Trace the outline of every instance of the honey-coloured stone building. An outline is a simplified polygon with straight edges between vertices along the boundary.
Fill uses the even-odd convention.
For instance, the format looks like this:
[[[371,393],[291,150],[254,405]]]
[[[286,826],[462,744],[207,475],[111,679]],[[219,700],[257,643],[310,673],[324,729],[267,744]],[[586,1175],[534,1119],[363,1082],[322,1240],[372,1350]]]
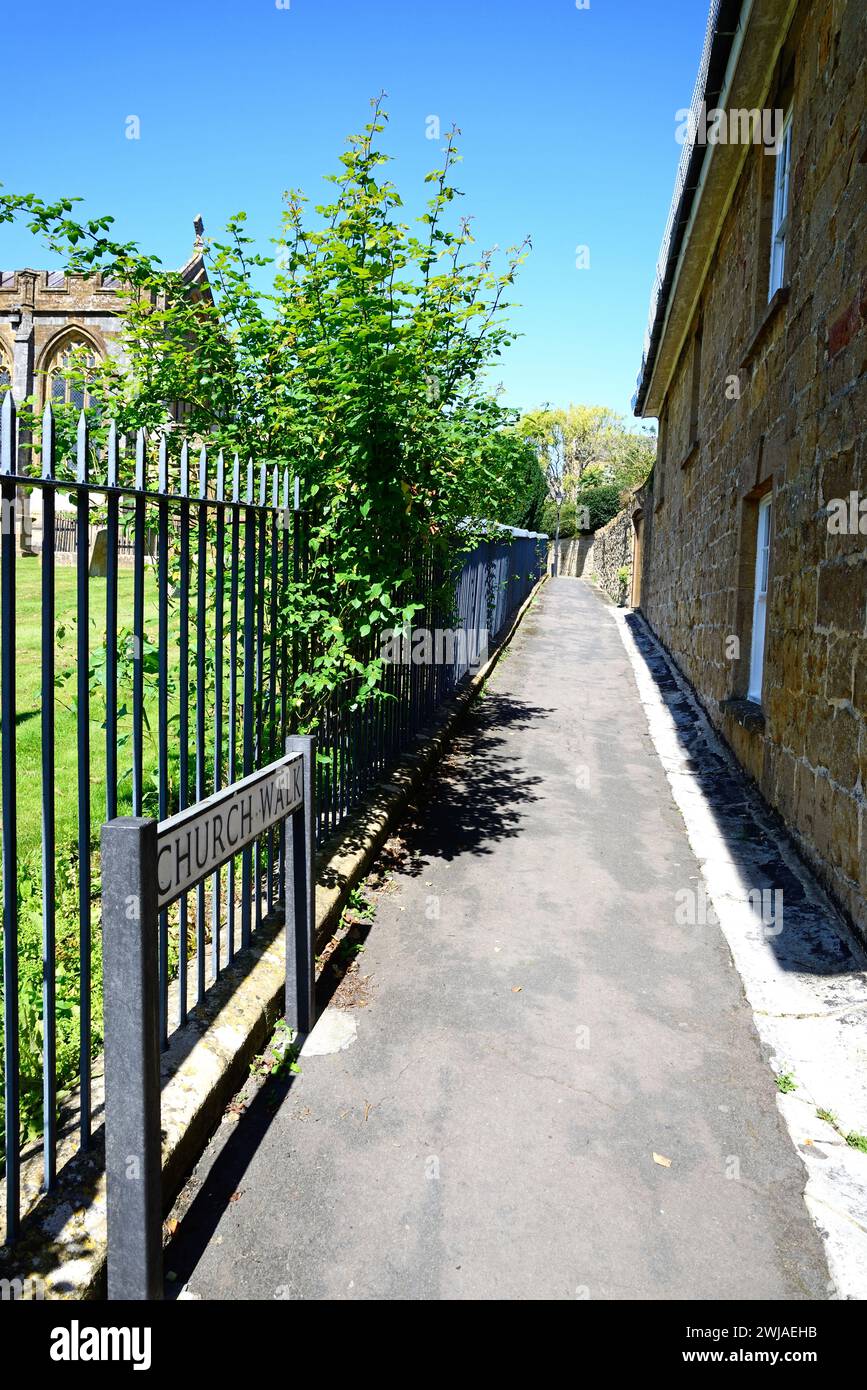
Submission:
[[[795,836],[797,844],[862,935],[867,938],[867,246],[867,11],[863,0],[714,0],[687,141],[653,296],[650,325],[634,405],[637,414],[659,420],[659,455],[651,479],[632,512],[637,553],[632,598],[696,691],[714,724]]]

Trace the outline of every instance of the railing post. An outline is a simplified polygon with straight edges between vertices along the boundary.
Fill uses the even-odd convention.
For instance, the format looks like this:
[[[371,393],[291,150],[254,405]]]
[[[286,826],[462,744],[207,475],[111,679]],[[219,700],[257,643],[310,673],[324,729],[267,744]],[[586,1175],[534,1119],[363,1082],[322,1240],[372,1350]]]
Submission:
[[[157,822],[149,819],[124,816],[102,827],[101,852],[104,999],[106,1155],[108,1242],[108,1298],[114,1300],[155,1300],[163,1297],[161,1146],[157,900]]]
[[[306,1036],[315,1025],[315,828],[316,824],[315,787],[316,740],[311,736],[291,735],[286,740],[286,754],[301,753],[303,757],[303,805],[288,817],[286,828],[286,871],[285,904],[286,961],[286,1023],[299,1035]]]

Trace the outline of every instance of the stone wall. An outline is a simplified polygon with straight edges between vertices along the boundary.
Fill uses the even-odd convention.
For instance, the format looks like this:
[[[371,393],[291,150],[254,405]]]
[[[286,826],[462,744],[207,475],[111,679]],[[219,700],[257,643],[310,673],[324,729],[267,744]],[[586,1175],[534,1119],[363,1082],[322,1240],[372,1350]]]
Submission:
[[[121,287],[115,279],[101,273],[88,276],[29,269],[0,272],[0,368],[8,370],[14,395],[18,403],[33,395],[39,409],[47,397],[47,379],[58,352],[68,339],[88,345],[97,358],[114,357],[121,365],[125,364],[119,315]],[[191,257],[178,273],[194,288],[194,294],[209,294],[201,249],[198,242]]]
[[[595,533],[593,571],[598,583],[617,604],[624,605],[630,602],[632,590],[634,545],[633,503],[619,513],[607,524]],[[621,576],[622,569],[627,572],[625,578]]]
[[[114,357],[123,362],[119,340],[118,291],[116,283],[99,275],[88,277],[24,269],[0,273],[0,369],[9,383],[17,403],[33,398],[38,412],[48,397],[48,375],[65,345],[73,342],[87,344],[97,358]],[[42,546],[41,494],[37,491],[18,495],[19,522],[16,528],[16,542],[25,554]],[[26,437],[20,437],[19,472],[32,472],[32,460]],[[59,493],[58,510],[70,509],[71,503]]]
[[[593,568],[593,532],[561,539],[559,547],[559,575],[578,578],[589,576]],[[553,542],[549,546],[548,560],[549,574],[553,565],[555,554],[555,546]]]
[[[818,0],[799,5],[778,65],[768,76],[767,105],[786,83],[793,107],[792,171],[785,288],[768,303],[769,211],[775,161],[759,147],[748,147],[704,279],[692,322],[660,408],[660,446],[645,517],[641,608],[739,758],[793,830],[801,849],[863,934],[867,927],[867,534],[835,534],[828,504],[834,499],[867,498],[867,135],[864,124],[867,42],[863,0]],[[758,505],[769,491],[773,499],[764,676],[761,704],[748,702]]]

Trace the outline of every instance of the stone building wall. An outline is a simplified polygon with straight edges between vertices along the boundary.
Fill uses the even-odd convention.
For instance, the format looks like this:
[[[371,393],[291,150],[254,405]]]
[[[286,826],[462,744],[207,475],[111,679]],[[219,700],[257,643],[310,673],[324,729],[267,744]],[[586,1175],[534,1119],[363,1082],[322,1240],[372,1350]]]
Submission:
[[[64,348],[73,344],[92,351],[96,360],[115,359],[121,366],[126,362],[122,344],[119,296],[122,288],[113,277],[99,273],[86,276],[28,269],[0,272],[0,390],[10,387],[17,404],[31,398],[39,412],[51,393],[51,374]],[[16,504],[20,520],[16,525],[17,543],[26,553],[41,546],[41,496],[38,490],[20,490]],[[202,219],[195,219],[196,240],[193,253],[179,272],[197,295],[209,295],[203,252]],[[19,444],[19,472],[30,473],[33,460],[25,438]],[[57,498],[58,511],[72,508],[61,492]]]
[[[123,362],[118,336],[117,283],[98,275],[87,277],[24,269],[0,273],[0,372],[3,384],[10,386],[16,402],[33,399],[39,411],[50,393],[49,376],[65,346],[75,343],[92,349],[96,359],[112,356]],[[17,500],[16,540],[24,554],[42,546],[41,493],[21,490]],[[19,447],[18,472],[29,473],[32,468],[31,453],[22,437]],[[71,503],[59,494],[58,510],[71,509]]]
[[[4,273],[0,279],[0,351],[6,361],[12,364],[12,390],[18,401],[35,394],[40,405],[44,399],[46,375],[58,349],[65,339],[74,338],[92,344],[98,356],[119,355],[117,300],[117,284],[100,276],[55,275],[49,272],[26,269]]]
[[[747,149],[675,370],[660,407],[660,447],[645,515],[641,609],[698,693],[713,720],[766,797],[792,827],[800,846],[861,932],[867,935],[867,539],[867,515],[853,534],[834,534],[829,503],[834,499],[867,499],[867,105],[867,31],[863,0],[818,0],[799,5],[776,71],[792,73],[792,173],[785,287],[768,305],[768,244],[765,240],[774,163],[759,146]],[[769,490],[773,499],[764,677],[761,705],[747,703],[758,506]]]

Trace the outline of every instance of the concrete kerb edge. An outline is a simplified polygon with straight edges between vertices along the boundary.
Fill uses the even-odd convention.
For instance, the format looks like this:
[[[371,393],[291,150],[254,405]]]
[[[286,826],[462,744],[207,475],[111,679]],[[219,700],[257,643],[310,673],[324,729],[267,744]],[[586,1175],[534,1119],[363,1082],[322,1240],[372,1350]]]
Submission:
[[[828,1287],[829,1299],[862,1300],[867,1296],[867,1178],[861,1153],[848,1148],[817,1106],[828,1103],[800,1080],[796,1094],[777,1094],[776,1104],[804,1170],[803,1198],[821,1239],[831,1277]],[[739,948],[741,927],[729,901],[706,877],[707,838],[690,799],[684,796],[683,775],[675,775],[664,757],[665,739],[659,723],[672,720],[666,701],[645,669],[638,643],[626,620],[630,614],[620,609],[614,618],[636,680],[651,739],[664,768],[674,802],[683,816],[686,832],[741,984],[762,1049],[771,1071],[779,1071],[775,1061],[780,1055],[796,1058],[802,1055],[795,1033],[809,1018],[833,1018],[836,1010],[797,1012],[762,1009],[756,990],[762,981]],[[849,949],[854,967],[867,966],[862,944],[801,854],[780,817],[765,802],[716,729],[676,662],[642,614],[634,610],[646,641],[657,651],[680,692],[693,706],[705,740],[743,779],[749,792],[750,812],[788,868],[810,889],[809,898]],[[705,795],[694,772],[687,774],[703,804]],[[853,1017],[861,1012],[856,1005],[843,1011]]]
[[[173,1037],[163,1058],[162,1127],[164,1207],[167,1211],[218,1126],[225,1107],[242,1084],[252,1060],[263,1047],[284,1011],[285,960],[282,924],[273,921],[263,924],[262,937],[245,953],[243,965],[230,966],[210,990],[196,1016]],[[317,855],[316,947],[319,951],[336,929],[349,892],[361,880],[404,811],[412,795],[448,747],[547,578],[541,578],[511,620],[487,661],[439,711],[417,738],[415,746]],[[25,1218],[21,1237],[14,1246],[0,1250],[0,1277],[35,1279],[44,1298],[75,1301],[104,1297],[106,1265],[106,1194],[101,1127],[94,1135],[91,1150],[70,1160],[62,1171],[56,1192],[42,1199]],[[200,1035],[190,1047],[190,1033]]]
[[[602,585],[596,579],[588,578],[583,581],[589,583],[596,593],[603,599],[606,604],[622,613],[626,614],[636,611],[628,605],[623,606],[617,603]]]

